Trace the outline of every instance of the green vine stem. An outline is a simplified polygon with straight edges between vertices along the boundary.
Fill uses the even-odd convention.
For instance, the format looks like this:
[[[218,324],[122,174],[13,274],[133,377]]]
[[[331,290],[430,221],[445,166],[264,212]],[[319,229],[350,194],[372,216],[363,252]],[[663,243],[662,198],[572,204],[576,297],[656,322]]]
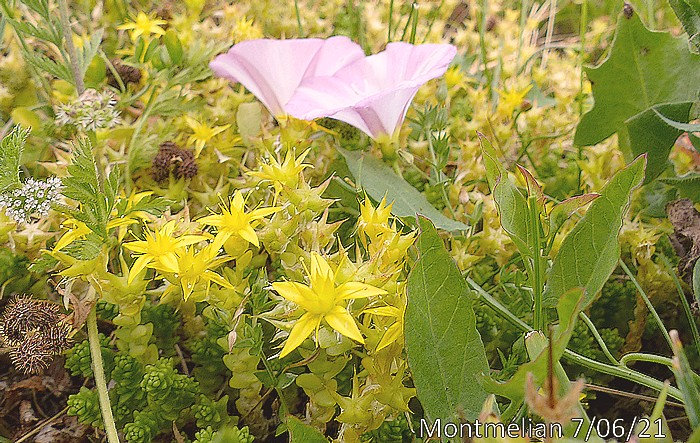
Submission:
[[[99,402],[108,442],[111,443],[119,443],[119,439],[111,408],[106,382],[97,325],[96,310],[96,305],[92,307],[87,319],[87,328],[89,345],[95,382],[99,397]]]
[[[628,380],[650,388],[660,392],[664,389],[664,382],[621,365],[616,366],[596,361],[576,353],[568,349],[564,350],[564,358],[581,366],[589,368],[608,375],[614,376]],[[507,320],[514,326],[524,332],[534,331],[532,327],[517,317],[474,281],[468,277],[466,279],[468,283],[476,292],[481,300],[503,318]],[[685,402],[683,395],[679,389],[672,387],[668,391],[670,396],[682,402]]]
[[[541,254],[540,221],[540,213],[537,204],[537,197],[533,195],[528,197],[528,203],[530,212],[532,236],[532,251],[533,255],[532,278],[532,287],[534,295],[534,304],[533,308],[534,312],[534,328],[541,331],[544,330],[544,323],[542,301],[542,295],[543,287],[541,279],[541,267],[542,263]]]

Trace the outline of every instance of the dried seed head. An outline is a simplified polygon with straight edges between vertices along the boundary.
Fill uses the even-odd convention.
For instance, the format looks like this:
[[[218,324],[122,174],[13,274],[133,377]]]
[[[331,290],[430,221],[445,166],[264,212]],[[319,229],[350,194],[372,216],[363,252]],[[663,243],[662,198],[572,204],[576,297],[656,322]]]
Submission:
[[[45,339],[41,334],[35,332],[26,336],[25,339],[10,351],[10,359],[16,369],[26,374],[38,373],[47,368],[52,360],[54,353],[47,343]]]
[[[111,62],[122,81],[125,86],[131,83],[137,83],[141,80],[142,74],[140,69],[124,64],[120,59],[113,59]],[[119,88],[119,83],[111,70],[107,69],[107,80],[109,85],[115,88]]]
[[[171,169],[175,178],[192,178],[197,174],[198,170],[192,151],[179,148],[175,143],[167,141],[161,144],[158,152],[154,158],[152,164],[152,175],[155,181],[160,181],[164,180],[170,175]]]
[[[47,329],[60,321],[62,317],[59,306],[53,303],[36,300],[27,295],[20,295],[13,298],[7,305],[0,319],[0,337],[11,346],[15,346],[24,340],[26,334],[31,331],[38,329]]]
[[[72,325],[68,322],[62,321],[48,327],[47,329],[40,331],[40,335],[42,335],[47,344],[54,354],[58,354],[68,349],[73,345],[73,341],[70,335],[72,331]]]

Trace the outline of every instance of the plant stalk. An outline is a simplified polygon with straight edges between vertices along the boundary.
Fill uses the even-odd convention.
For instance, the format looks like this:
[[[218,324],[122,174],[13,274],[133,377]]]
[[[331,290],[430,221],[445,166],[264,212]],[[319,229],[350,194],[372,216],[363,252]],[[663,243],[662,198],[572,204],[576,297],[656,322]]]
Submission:
[[[111,408],[106,382],[99,338],[98,334],[96,314],[96,304],[91,309],[87,319],[87,328],[89,345],[92,363],[92,367],[99,398],[99,402],[107,439],[109,443],[119,443],[119,439]]]
[[[532,285],[534,296],[533,317],[534,329],[542,331],[544,328],[544,323],[542,301],[541,262],[541,248],[539,211],[537,207],[537,197],[532,195],[528,199],[531,222],[531,227],[533,238],[532,250],[533,254],[533,272]]]
[[[69,18],[69,12],[66,0],[58,0],[59,12],[59,19],[63,29],[64,37],[68,54],[69,61],[78,95],[80,95],[85,91],[84,81],[78,63],[77,53],[73,41]]]

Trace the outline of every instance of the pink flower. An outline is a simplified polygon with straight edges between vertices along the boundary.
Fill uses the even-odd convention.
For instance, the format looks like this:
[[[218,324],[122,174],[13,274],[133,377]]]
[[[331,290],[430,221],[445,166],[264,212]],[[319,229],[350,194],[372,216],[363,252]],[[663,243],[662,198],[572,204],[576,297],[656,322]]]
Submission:
[[[274,116],[286,115],[286,104],[302,81],[308,77],[333,75],[337,70],[354,61],[365,57],[362,49],[347,37],[337,36],[326,39],[291,39],[285,40],[263,39],[244,41],[233,46],[227,53],[217,56],[210,64],[211,69],[219,76],[241,83],[263,103]]]
[[[310,120],[320,117],[331,117],[353,125],[375,139],[385,135],[393,136],[402,124],[409,106],[419,87],[428,81],[443,75],[456,53],[456,49],[450,44],[433,44],[413,45],[401,42],[387,44],[385,51],[355,61],[340,69],[333,75],[309,77],[303,80],[285,108],[290,115],[301,119]]]

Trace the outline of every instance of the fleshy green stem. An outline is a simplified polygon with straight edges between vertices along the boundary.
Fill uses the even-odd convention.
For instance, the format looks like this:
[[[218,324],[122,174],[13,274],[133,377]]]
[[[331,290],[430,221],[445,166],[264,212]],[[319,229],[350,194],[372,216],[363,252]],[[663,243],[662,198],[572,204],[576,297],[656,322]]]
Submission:
[[[97,325],[96,312],[96,307],[93,306],[87,318],[87,328],[89,345],[92,363],[92,367],[99,398],[99,402],[108,442],[111,443],[119,443],[119,439],[111,408],[106,382]]]

